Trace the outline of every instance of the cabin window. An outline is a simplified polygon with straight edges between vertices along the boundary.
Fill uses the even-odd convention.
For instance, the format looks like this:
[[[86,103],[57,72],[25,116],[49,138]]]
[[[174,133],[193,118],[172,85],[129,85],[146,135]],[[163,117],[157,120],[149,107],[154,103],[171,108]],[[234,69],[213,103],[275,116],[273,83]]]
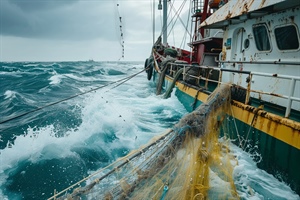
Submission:
[[[286,26],[275,28],[275,33],[276,41],[277,45],[280,50],[294,50],[299,48],[299,41],[296,28],[294,25],[290,25]]]
[[[253,32],[257,49],[260,51],[269,51],[271,50],[270,39],[269,41],[269,36],[267,28],[265,24],[258,24],[254,26],[253,27]]]

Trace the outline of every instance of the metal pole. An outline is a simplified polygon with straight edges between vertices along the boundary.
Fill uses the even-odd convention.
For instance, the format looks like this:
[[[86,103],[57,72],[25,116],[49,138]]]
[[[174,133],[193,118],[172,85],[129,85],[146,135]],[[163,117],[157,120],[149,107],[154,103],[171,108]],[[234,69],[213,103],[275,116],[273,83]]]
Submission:
[[[163,0],[163,44],[165,44],[166,46],[167,42],[167,0]]]
[[[153,45],[155,42],[155,0],[153,0],[153,28],[152,26],[153,30]]]
[[[295,89],[296,79],[293,79],[292,77],[291,81],[290,92],[288,97],[288,101],[285,114],[285,116],[287,119],[290,115],[292,103],[292,101],[291,97],[293,97],[294,91]]]

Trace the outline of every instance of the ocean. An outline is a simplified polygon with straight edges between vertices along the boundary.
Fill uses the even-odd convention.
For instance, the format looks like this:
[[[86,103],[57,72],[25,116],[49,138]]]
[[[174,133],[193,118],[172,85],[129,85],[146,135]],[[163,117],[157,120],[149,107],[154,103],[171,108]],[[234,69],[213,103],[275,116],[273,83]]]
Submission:
[[[156,86],[152,81],[148,81],[146,73],[141,72],[144,68],[144,63],[140,62],[90,62],[0,62],[0,199],[46,199],[52,196],[55,190],[60,191],[73,184],[97,170],[108,165],[123,156],[145,144],[152,138],[160,134],[178,122],[187,112],[184,107],[177,99],[174,94],[168,99],[155,95]],[[257,167],[251,155],[232,144],[230,148],[240,163],[235,168],[233,173],[235,186],[241,199],[300,199],[298,195],[293,192],[288,185]],[[219,184],[216,180],[212,184]]]

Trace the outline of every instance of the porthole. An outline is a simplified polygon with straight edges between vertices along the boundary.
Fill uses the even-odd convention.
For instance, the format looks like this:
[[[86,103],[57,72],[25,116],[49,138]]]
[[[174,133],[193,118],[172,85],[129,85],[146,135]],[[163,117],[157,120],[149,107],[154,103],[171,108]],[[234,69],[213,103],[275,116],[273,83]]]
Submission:
[[[245,39],[244,42],[244,49],[248,49],[250,45],[250,43],[249,39]]]

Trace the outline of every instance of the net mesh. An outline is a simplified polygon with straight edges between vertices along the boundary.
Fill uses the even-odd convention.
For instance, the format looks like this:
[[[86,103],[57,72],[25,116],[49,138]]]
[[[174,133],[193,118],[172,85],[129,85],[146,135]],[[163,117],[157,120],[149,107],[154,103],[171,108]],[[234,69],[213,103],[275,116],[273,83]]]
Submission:
[[[87,179],[86,186],[77,188],[71,193],[63,195],[60,199],[80,199],[85,196],[88,199],[104,199],[108,200],[115,199],[180,199],[234,199],[238,198],[232,176],[233,167],[236,161],[231,155],[225,138],[222,142],[219,138],[219,133],[228,108],[230,104],[230,88],[227,86],[220,86],[214,93],[210,95],[209,99],[193,112],[184,117],[171,129],[166,132],[162,135],[152,139],[149,144],[137,150],[133,151],[126,156],[118,160],[106,168],[99,171]]]

